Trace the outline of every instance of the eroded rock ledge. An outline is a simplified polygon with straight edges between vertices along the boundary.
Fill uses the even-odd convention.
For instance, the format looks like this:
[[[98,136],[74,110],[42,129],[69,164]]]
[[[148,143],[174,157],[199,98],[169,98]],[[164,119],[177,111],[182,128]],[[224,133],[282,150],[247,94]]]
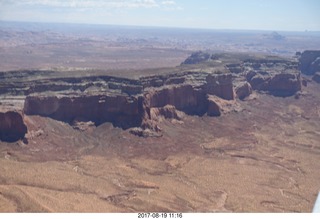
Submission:
[[[31,94],[26,97],[24,105],[24,113],[28,115],[39,115],[49,117],[72,124],[76,121],[93,121],[95,125],[99,125],[105,122],[111,122],[115,126],[125,129],[136,127],[140,127],[144,130],[149,129],[157,132],[161,129],[152,121],[156,120],[154,111],[162,115],[167,118],[178,114],[178,111],[193,115],[203,115],[208,112],[209,102],[209,95],[215,95],[220,98],[227,100],[234,99],[233,83],[231,74],[219,74],[204,72],[182,72],[184,73],[170,75],[145,77],[135,80],[118,83],[113,80],[105,80],[101,83],[105,86],[92,88],[88,88],[83,91],[66,90],[53,94],[44,92]],[[210,115],[215,115],[220,113],[212,113],[210,107]],[[87,86],[84,82],[83,86]]]

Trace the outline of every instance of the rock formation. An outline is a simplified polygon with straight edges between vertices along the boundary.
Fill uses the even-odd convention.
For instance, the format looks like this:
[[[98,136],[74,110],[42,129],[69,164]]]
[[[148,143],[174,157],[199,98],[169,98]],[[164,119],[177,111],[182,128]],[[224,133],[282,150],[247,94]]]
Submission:
[[[222,98],[227,100],[231,100],[234,99],[234,92],[232,84],[232,75],[230,74],[223,74],[219,77],[216,77],[210,74],[208,74],[206,78],[206,82],[207,81],[205,90],[206,90],[208,94],[215,95]]]
[[[150,119],[157,122],[162,120],[162,118],[165,119],[171,119],[178,120],[178,121],[182,120],[185,114],[182,112],[176,109],[174,106],[170,105],[165,105],[167,106],[156,108],[151,108],[150,111]],[[159,127],[155,126],[150,126],[157,131],[157,129],[161,129]]]
[[[26,97],[24,108],[24,113],[28,115],[36,115],[47,116],[57,120],[64,121],[71,124],[79,118],[83,118],[83,120],[92,121],[97,125],[99,125],[105,122],[111,122],[117,127],[127,128],[141,125],[141,113],[138,98],[132,96],[118,95],[106,95],[98,94],[96,95],[63,95],[57,96],[35,95],[30,95]]]
[[[221,107],[218,102],[216,97],[212,96],[213,95],[208,95],[207,100],[208,98],[208,106],[207,115],[210,116],[220,116],[221,114]]]
[[[262,75],[258,73],[255,76],[248,80],[254,90],[266,91],[276,96],[290,96],[301,90],[301,82],[300,73],[287,72],[286,73],[274,74]]]
[[[312,75],[319,71],[320,71],[320,51],[318,50],[309,50],[302,52],[300,57],[299,58],[299,68],[302,73],[308,75]]]
[[[269,34],[266,34],[264,35],[265,39],[274,40],[279,41],[284,40],[287,38],[284,36],[279,34],[279,33],[275,31]]]
[[[136,127],[140,127],[154,131],[158,131],[161,129],[151,120],[157,120],[157,117],[162,116],[165,118],[180,119],[180,111],[190,115],[203,115],[209,111],[208,115],[212,115],[212,104],[207,98],[207,94],[214,95],[224,99],[229,100],[234,98],[232,79],[231,75],[222,73],[217,74],[206,72],[183,72],[179,74],[175,74],[158,76],[151,76],[118,84],[114,78],[105,79],[101,84],[104,84],[103,89],[91,89],[88,92],[88,84],[94,84],[87,77],[87,83],[82,84],[83,87],[76,87],[80,90],[79,92],[67,90],[53,95],[43,92],[28,95],[25,100],[24,107],[24,113],[28,115],[38,115],[50,117],[54,119],[66,122],[72,125],[81,122],[93,121],[95,125],[99,125],[105,122],[111,122],[115,126],[125,129]],[[41,81],[36,82],[43,86]],[[151,86],[156,82],[156,87]],[[36,83],[33,88],[37,89]],[[71,85],[75,86],[76,82]]]
[[[161,130],[159,124],[163,119],[182,120],[185,114],[201,116],[205,115],[212,116],[219,116],[226,113],[240,111],[241,107],[236,103],[235,96],[242,100],[251,94],[253,90],[263,91],[276,96],[290,96],[301,90],[301,78],[295,61],[276,57],[259,58],[255,57],[240,60],[229,55],[223,56],[216,55],[213,61],[208,53],[198,52],[193,54],[186,60],[185,64],[208,62],[208,68],[183,70],[174,73],[141,77],[137,79],[130,79],[103,75],[75,77],[62,77],[51,72],[37,71],[20,71],[0,73],[0,95],[25,97],[23,111],[27,115],[37,115],[48,117],[68,123],[76,129],[83,131],[89,130],[105,122],[111,122],[114,126],[131,130],[130,132],[140,136],[150,136],[159,137]],[[0,133],[1,140],[13,141],[23,138],[27,130],[21,115],[16,112],[5,112],[0,114]],[[211,68],[211,65],[219,63],[219,68]],[[21,78],[29,76],[29,80],[21,80]],[[318,73],[313,79],[317,81]],[[305,57],[304,52],[300,57]],[[232,82],[235,81],[235,88]],[[216,60],[221,58],[225,60]]]
[[[276,96],[290,96],[301,90],[301,81],[300,74],[298,73],[292,72],[288,71],[290,72],[284,72],[280,74],[276,74],[272,76],[269,82],[268,87],[268,91]]]
[[[23,119],[22,114],[16,111],[14,111],[8,110],[10,111],[0,112],[0,140],[2,141],[13,142],[24,138],[24,137],[27,132],[27,127],[24,123]]]
[[[197,52],[195,52],[191,54],[192,55],[188,57],[182,64],[196,64],[209,60],[211,56],[210,54],[205,52],[199,51]]]
[[[275,96],[282,96],[282,97],[295,95],[294,94],[301,90],[301,86],[302,82],[300,74],[296,67],[296,63],[291,61],[283,61],[279,60],[275,64],[273,60],[271,65],[269,60],[259,60],[258,65],[255,61],[251,60],[245,63],[246,69],[245,76],[246,74],[246,79],[250,84],[254,90],[265,91]]]
[[[252,88],[250,84],[247,82],[243,82],[241,83],[235,88],[235,92],[237,96],[240,100],[242,100],[249,96],[252,92]]]

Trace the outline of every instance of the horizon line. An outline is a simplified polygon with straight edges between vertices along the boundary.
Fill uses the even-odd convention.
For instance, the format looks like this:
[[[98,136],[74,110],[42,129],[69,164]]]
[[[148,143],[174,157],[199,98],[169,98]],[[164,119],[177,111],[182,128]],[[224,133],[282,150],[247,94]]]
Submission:
[[[85,25],[106,26],[114,26],[125,27],[146,28],[150,28],[171,29],[175,29],[190,30],[211,31],[225,31],[230,32],[234,31],[239,32],[243,31],[248,32],[287,32],[306,33],[320,33],[320,30],[288,30],[266,29],[243,29],[221,28],[201,28],[195,27],[163,26],[157,26],[143,25],[121,24],[115,24],[97,23],[93,23],[71,22],[63,22],[47,21],[41,22],[43,21],[32,21],[10,20],[1,20],[0,18],[0,22],[7,23],[25,23],[44,24],[48,24],[69,25]]]

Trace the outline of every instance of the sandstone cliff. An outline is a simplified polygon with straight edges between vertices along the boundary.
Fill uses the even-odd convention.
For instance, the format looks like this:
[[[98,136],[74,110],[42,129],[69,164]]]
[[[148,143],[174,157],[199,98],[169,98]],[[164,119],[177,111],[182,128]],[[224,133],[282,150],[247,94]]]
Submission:
[[[81,121],[93,121],[97,126],[105,122],[111,122],[116,126],[124,128],[139,126],[141,122],[141,113],[138,98],[121,95],[73,95],[55,96],[37,95],[35,96],[31,95],[26,97],[24,108],[25,115],[36,115],[47,116],[57,120],[63,121],[72,124],[74,120]]]
[[[229,100],[234,98],[232,79],[231,74],[215,74],[207,72],[181,72],[183,73],[160,76],[145,77],[138,80],[126,81],[126,83],[117,83],[114,79],[111,81],[104,81],[104,84],[108,84],[108,88],[104,87],[99,90],[99,86],[87,93],[87,89],[81,89],[85,92],[76,92],[65,91],[59,94],[38,93],[29,95],[26,97],[24,105],[24,113],[28,115],[37,115],[46,116],[72,124],[76,121],[91,121],[98,125],[107,122],[111,122],[115,126],[120,127],[125,129],[133,127],[143,127],[158,131],[157,125],[149,120],[155,120],[155,114],[163,114],[164,118],[171,117],[176,118],[179,111],[192,115],[204,115],[208,110],[208,103],[207,94],[215,95],[221,98]],[[155,81],[159,85],[155,87],[152,86]],[[88,87],[87,83],[82,86]]]

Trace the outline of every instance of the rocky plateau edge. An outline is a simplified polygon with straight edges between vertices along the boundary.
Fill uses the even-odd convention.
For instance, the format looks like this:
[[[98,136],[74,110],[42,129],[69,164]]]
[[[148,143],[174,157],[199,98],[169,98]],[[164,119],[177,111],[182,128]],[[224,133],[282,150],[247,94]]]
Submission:
[[[161,136],[161,129],[158,118],[181,120],[184,114],[201,116],[205,115],[212,116],[221,116],[226,101],[232,105],[236,99],[244,100],[255,90],[277,96],[285,97],[294,95],[298,98],[303,85],[307,86],[307,81],[301,78],[301,72],[307,75],[311,74],[316,82],[319,74],[319,63],[320,51],[307,51],[297,54],[299,61],[289,59],[267,58],[247,59],[236,62],[227,62],[224,66],[224,70],[198,69],[169,74],[141,77],[137,80],[132,79],[107,76],[69,77],[52,78],[40,77],[53,72],[39,71],[26,71],[4,72],[0,73],[0,95],[2,96],[0,116],[0,141],[13,142],[24,138],[28,130],[23,118],[27,115],[38,115],[48,117],[68,123],[77,129],[86,130],[87,126],[93,125],[97,126],[105,122],[111,122],[114,126],[129,130],[133,134],[144,137]],[[221,57],[200,52],[191,55],[183,64],[192,66],[203,63],[212,63],[218,61]],[[9,97],[20,98],[20,105],[13,103]],[[187,61],[192,57],[192,62]]]

